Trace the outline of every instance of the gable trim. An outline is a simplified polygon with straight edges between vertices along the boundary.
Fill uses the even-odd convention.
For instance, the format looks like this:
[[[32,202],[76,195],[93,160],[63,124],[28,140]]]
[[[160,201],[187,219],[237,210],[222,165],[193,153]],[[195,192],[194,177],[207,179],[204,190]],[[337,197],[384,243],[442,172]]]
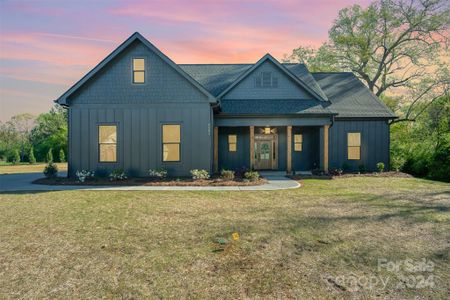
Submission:
[[[308,92],[315,98],[320,101],[327,102],[327,99],[325,99],[313,90],[304,82],[285,67],[278,62],[274,57],[269,54],[266,54],[256,63],[250,68],[242,74],[229,86],[221,93],[216,98],[220,99],[228,93],[257,68],[265,62],[265,61],[269,60],[281,70],[296,83],[306,90]]]
[[[209,103],[217,103],[217,99],[211,94],[199,83],[183,70],[168,57],[157,48],[138,32],[137,31],[121,44],[112,52],[91,70],[57,99],[54,102],[64,106],[69,106],[68,99],[72,94],[80,88],[90,79],[102,69],[107,64],[123,51],[132,43],[137,40],[141,42],[159,57],[193,85],[208,98]]]

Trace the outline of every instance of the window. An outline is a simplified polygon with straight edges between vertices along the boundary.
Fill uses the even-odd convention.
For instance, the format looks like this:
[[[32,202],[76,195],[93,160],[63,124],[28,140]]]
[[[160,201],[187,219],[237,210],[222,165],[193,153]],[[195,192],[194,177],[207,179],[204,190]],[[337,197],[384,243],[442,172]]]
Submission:
[[[302,151],[302,134],[294,134],[294,151],[298,152]]]
[[[145,83],[145,60],[142,58],[134,58],[133,61],[133,83],[140,84]]]
[[[273,75],[271,72],[261,72],[261,74],[260,75],[255,77],[255,87],[258,88],[277,88],[278,86],[278,78],[274,76]]]
[[[97,128],[99,128],[99,162],[117,162],[117,125],[101,125]]]
[[[359,160],[360,158],[361,139],[361,135],[358,131],[357,133],[348,133],[347,136],[348,155],[348,159],[351,160]]]
[[[236,152],[237,150],[237,135],[228,135],[228,140],[229,152]]]
[[[163,153],[163,162],[173,162],[180,161],[180,153],[181,131],[181,125],[177,125],[163,125],[162,128]]]

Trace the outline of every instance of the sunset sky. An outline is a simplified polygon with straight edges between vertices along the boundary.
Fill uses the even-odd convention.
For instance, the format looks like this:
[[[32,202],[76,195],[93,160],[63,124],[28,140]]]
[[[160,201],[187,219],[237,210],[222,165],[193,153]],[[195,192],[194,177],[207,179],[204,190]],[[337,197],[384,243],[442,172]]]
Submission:
[[[62,1],[0,1],[0,121],[6,121],[13,115],[26,112],[36,114],[47,111],[52,105],[54,100],[91,69],[132,33],[138,31],[177,63],[240,63],[255,62],[267,52],[280,59],[298,45],[317,46],[326,41],[327,33],[340,8],[357,3],[365,6],[371,1],[363,0],[301,0],[293,1],[271,0],[248,1],[220,0],[187,1],[175,0],[147,1],[119,1],[115,0],[93,1],[70,0]]]

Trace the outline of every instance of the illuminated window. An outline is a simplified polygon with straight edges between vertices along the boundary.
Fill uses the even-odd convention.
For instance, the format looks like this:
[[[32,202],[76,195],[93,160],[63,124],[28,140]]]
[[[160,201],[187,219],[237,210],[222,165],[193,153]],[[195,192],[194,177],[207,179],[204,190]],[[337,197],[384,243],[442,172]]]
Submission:
[[[302,152],[302,134],[294,134],[294,151],[300,152],[301,150]]]
[[[100,125],[98,133],[99,135],[99,162],[117,162],[117,125]]]
[[[135,83],[140,84],[145,83],[145,60],[142,58],[137,58],[133,59],[133,83]]]
[[[357,133],[348,133],[347,136],[348,155],[348,159],[351,160],[359,160],[360,158],[361,139],[361,135],[358,131]]]
[[[237,150],[237,135],[228,135],[228,141],[229,151],[232,152],[236,152]]]
[[[171,162],[180,161],[180,154],[181,132],[181,125],[163,125],[162,128],[163,153],[163,161],[167,162]]]

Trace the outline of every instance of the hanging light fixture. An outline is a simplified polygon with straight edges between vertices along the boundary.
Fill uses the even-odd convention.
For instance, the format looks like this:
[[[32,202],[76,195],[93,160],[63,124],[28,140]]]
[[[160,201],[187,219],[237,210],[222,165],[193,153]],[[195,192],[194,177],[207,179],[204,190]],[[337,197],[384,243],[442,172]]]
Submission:
[[[271,130],[270,127],[265,127],[264,130],[264,134],[271,134]]]

